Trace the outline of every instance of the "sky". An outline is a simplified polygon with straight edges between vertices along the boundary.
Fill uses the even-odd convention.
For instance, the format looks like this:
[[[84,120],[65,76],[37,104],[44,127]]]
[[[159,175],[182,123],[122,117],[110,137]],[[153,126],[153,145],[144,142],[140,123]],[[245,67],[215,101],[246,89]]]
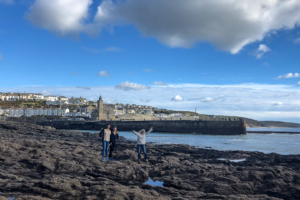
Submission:
[[[125,103],[147,105],[175,110],[194,111],[197,107],[197,112],[202,114],[231,115],[246,117],[261,120],[274,120],[300,123],[300,0],[138,0],[0,0],[0,92],[33,92],[48,95],[81,96],[91,100],[97,100],[101,94],[106,103]]]

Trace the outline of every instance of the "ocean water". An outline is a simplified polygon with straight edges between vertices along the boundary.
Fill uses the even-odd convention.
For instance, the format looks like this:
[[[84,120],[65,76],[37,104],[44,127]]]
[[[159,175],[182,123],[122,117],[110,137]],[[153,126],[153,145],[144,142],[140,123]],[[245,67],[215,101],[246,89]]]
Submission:
[[[300,128],[247,128],[247,130],[252,131],[269,131],[280,132],[278,131],[283,132],[300,132]]]
[[[274,133],[270,134],[265,134],[253,133],[245,135],[235,135],[231,136],[213,135],[205,135],[183,134],[161,133],[153,132],[148,134],[146,138],[146,142],[152,142],[156,144],[186,144],[202,148],[206,148],[209,147],[213,149],[220,150],[234,150],[253,151],[257,151],[265,153],[276,153],[285,155],[292,154],[300,154],[300,134],[278,134]],[[130,140],[136,141],[138,137],[131,132],[119,132],[119,135],[124,137]],[[281,129],[273,129],[263,128],[263,130],[254,128],[251,128],[246,130],[261,131],[284,131]],[[291,129],[291,128],[287,131],[300,132],[300,129]],[[100,131],[83,131],[85,132],[89,132],[96,133]]]

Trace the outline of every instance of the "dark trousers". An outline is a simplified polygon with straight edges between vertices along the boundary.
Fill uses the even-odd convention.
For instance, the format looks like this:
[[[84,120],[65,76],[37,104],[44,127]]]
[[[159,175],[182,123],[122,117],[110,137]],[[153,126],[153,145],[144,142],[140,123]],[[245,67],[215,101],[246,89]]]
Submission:
[[[145,144],[143,145],[137,145],[138,157],[139,161],[141,158],[141,149],[142,149],[145,155],[145,159],[149,159],[148,158],[146,151],[146,147]]]
[[[115,142],[113,142],[110,147],[109,158],[112,158],[112,152],[114,151],[115,147]]]

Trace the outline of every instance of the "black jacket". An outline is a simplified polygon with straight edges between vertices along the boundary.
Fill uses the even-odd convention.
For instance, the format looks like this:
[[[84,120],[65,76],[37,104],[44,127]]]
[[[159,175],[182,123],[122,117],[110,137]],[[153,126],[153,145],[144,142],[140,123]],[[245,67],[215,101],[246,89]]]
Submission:
[[[112,143],[116,142],[119,138],[118,131],[116,135],[113,134],[113,132],[112,130],[110,137],[110,143]]]

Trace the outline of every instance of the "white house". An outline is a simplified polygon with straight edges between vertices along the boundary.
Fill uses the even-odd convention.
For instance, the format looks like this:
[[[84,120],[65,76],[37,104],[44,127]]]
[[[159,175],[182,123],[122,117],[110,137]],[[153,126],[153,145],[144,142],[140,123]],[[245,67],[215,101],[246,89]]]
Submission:
[[[44,96],[42,94],[38,93],[35,93],[31,96],[33,96],[33,99],[38,101],[39,100],[44,100]]]
[[[0,108],[0,115],[4,114],[5,115],[10,114],[10,112],[11,108]]]
[[[39,112],[40,114],[40,109],[38,108],[33,108],[32,111],[32,115],[36,115],[34,116],[40,115]]]
[[[28,116],[32,116],[29,114],[31,113],[31,109],[24,109],[24,115]]]
[[[33,97],[31,93],[19,93],[19,99],[22,100],[31,100]]]
[[[58,114],[58,110],[56,109],[52,109],[52,114],[53,116],[57,116]]]
[[[68,98],[63,96],[61,96],[57,98],[60,100],[63,101],[68,101]]]
[[[67,112],[65,116],[71,117],[74,116],[81,116],[81,113],[79,112],[68,112],[68,114]]]
[[[47,96],[44,97],[46,101],[53,101],[51,102],[56,101],[58,100],[58,97],[56,96],[49,96],[51,95]]]
[[[7,93],[6,97],[5,98],[6,101],[15,101],[20,99],[19,96],[19,94],[15,93]]]
[[[9,116],[20,117],[22,115],[24,115],[24,110],[21,108],[14,108],[10,109],[10,111]]]
[[[5,101],[6,97],[7,96],[3,93],[0,93],[0,101]]]
[[[47,116],[48,114],[48,109],[46,108],[40,110],[42,111],[40,115],[44,115]]]

